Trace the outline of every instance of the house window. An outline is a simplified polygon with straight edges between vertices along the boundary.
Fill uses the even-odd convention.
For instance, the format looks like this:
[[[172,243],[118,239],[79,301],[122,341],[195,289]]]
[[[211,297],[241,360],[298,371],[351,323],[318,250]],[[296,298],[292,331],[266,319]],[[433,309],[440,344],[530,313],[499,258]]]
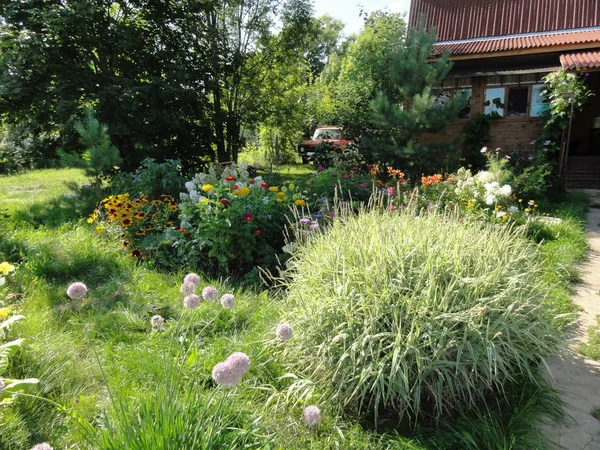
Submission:
[[[537,84],[532,86],[531,92],[530,117],[538,117],[542,116],[546,114],[549,108],[548,101],[544,94],[545,88],[544,84]]]
[[[502,117],[504,115],[505,87],[494,88],[486,88],[485,109],[485,114],[492,116],[498,116]]]
[[[527,111],[529,92],[529,87],[509,87],[508,90],[507,113],[507,117],[524,117],[527,115]]]

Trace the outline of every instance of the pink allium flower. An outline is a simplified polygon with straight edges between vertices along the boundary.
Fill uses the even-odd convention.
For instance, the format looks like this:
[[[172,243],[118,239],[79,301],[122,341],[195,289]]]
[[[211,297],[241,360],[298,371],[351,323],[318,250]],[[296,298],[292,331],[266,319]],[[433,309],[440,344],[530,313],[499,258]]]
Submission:
[[[188,296],[195,293],[196,289],[196,284],[193,283],[189,281],[184,281],[180,288],[180,292],[185,296]]]
[[[159,315],[154,315],[153,317],[152,315],[150,322],[153,329],[159,329],[163,328],[165,322],[163,317]]]
[[[199,306],[201,301],[199,296],[195,294],[189,294],[191,295],[186,296],[183,301],[184,307],[185,307],[189,309],[195,309]]]
[[[305,424],[310,427],[315,426],[319,424],[321,420],[321,410],[316,406],[312,405],[305,408],[303,413]]]
[[[188,273],[184,278],[184,283],[187,282],[191,283],[197,286],[200,282],[200,278],[197,274],[193,273]]]
[[[349,177],[351,176],[347,173],[344,173],[342,176],[342,178],[347,179],[351,178]]]
[[[227,357],[226,363],[231,365],[233,371],[240,374],[240,378],[244,374],[249,370],[250,362],[248,356],[244,353],[240,352],[236,352]]]
[[[87,293],[87,289],[86,285],[80,282],[76,282],[69,285],[66,292],[70,299],[77,300],[83,298]]]
[[[321,172],[325,170],[325,167],[321,166],[320,165],[317,169],[318,172]]]
[[[287,323],[281,323],[277,326],[276,331],[276,336],[282,340],[282,341],[286,341],[290,339],[293,335],[293,328]]]
[[[362,183],[361,184],[360,182],[359,187],[363,189],[366,188],[366,184]]]
[[[231,309],[234,307],[235,299],[234,295],[227,293],[222,296],[220,301],[223,308],[227,309]]]
[[[219,385],[227,387],[233,387],[237,385],[241,380],[241,376],[234,368],[231,363],[225,362],[220,362],[215,365],[212,371],[212,377],[215,382]]]
[[[38,444],[31,448],[31,450],[53,450],[53,447],[50,446],[50,444],[43,442],[45,443],[42,443]]]
[[[211,301],[215,301],[218,297],[218,292],[217,290],[214,286],[210,285],[204,288],[202,292],[202,296],[204,300]]]

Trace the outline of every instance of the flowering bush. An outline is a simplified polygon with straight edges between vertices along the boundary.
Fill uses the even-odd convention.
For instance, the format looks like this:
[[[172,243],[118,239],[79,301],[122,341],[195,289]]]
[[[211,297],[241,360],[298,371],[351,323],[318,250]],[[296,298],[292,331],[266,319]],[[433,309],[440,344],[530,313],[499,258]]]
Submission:
[[[207,173],[200,173],[186,183],[187,192],[181,194],[180,235],[175,243],[181,262],[210,274],[225,273],[240,273],[247,272],[255,266],[273,267],[284,243],[283,231],[291,214],[290,206],[294,205],[302,210],[306,205],[305,194],[292,183],[281,186],[271,186],[260,177],[251,178],[245,165],[232,165],[221,169],[214,167],[210,168]]]
[[[96,230],[99,234],[107,233],[110,237],[121,240],[121,246],[129,251],[134,258],[141,258],[149,254],[154,256],[160,246],[163,232],[176,229],[177,221],[178,206],[174,198],[168,195],[162,195],[160,199],[152,199],[143,194],[136,198],[131,197],[129,193],[110,196],[102,201],[100,205],[88,218],[88,223],[97,223]]]

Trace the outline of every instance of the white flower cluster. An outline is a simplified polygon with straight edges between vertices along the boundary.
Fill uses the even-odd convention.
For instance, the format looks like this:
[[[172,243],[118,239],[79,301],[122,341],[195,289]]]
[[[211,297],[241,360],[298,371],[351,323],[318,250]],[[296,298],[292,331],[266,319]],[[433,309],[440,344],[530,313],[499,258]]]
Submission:
[[[506,184],[501,186],[499,182],[495,179],[495,174],[488,171],[481,171],[473,176],[469,170],[462,168],[457,173],[457,181],[455,191],[456,195],[466,195],[473,198],[482,200],[488,205],[493,205],[500,200],[508,197],[512,194],[512,190],[511,186]]]

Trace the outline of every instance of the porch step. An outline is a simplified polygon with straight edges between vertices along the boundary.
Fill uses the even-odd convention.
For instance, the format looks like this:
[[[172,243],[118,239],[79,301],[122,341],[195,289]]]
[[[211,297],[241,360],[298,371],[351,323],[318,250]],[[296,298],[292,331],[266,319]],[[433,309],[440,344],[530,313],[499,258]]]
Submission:
[[[600,189],[600,156],[576,156],[569,158],[565,176],[566,188],[583,189],[581,188],[596,189]]]

